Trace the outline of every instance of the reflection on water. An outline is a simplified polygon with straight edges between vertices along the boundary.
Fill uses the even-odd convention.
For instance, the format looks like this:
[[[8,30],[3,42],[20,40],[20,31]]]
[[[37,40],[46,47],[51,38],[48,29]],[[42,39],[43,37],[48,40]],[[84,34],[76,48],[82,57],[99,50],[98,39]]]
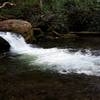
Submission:
[[[4,74],[3,73],[20,73],[20,72],[28,71],[29,68],[25,62],[20,61],[19,59],[17,59],[17,57],[12,57],[9,55],[9,56],[5,56],[5,57],[0,59],[0,73]],[[15,58],[16,58],[16,59]]]

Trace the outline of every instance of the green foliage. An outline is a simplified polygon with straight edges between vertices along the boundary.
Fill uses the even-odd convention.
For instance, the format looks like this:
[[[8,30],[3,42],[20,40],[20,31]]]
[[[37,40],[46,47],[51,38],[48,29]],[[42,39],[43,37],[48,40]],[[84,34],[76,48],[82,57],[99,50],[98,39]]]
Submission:
[[[24,17],[24,14],[26,9],[30,9],[37,1],[38,0],[5,0],[5,2],[11,2],[16,4],[16,6],[11,8],[4,8],[0,9],[0,14],[3,15],[12,15],[16,17],[16,18],[20,18]]]
[[[63,33],[65,31],[100,31],[100,3],[95,0],[43,0],[43,7],[41,10],[40,7],[39,0],[0,0],[0,3],[7,1],[11,2],[16,3],[16,7],[10,8],[8,8],[0,9],[0,14],[3,15],[12,15],[16,17],[14,18],[19,18],[27,20],[33,23],[36,23],[44,21],[44,20],[41,19],[41,14],[44,15],[51,15],[47,18],[48,20],[48,21],[43,22],[46,24],[49,23],[53,29],[57,31],[61,31]],[[48,18],[53,15],[54,17],[56,17],[51,20]]]

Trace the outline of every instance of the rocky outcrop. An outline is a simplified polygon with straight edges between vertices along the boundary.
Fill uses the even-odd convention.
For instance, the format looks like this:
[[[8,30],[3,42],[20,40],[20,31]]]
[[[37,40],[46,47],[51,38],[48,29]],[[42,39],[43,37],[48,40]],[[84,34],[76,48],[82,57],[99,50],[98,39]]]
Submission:
[[[4,52],[9,51],[10,45],[8,42],[1,37],[0,38],[0,53]]]
[[[14,32],[19,34],[19,33],[24,37],[27,42],[32,42],[34,38],[33,35],[32,25],[28,22],[26,21],[13,19],[9,19],[9,20],[0,21],[0,31],[5,31]]]

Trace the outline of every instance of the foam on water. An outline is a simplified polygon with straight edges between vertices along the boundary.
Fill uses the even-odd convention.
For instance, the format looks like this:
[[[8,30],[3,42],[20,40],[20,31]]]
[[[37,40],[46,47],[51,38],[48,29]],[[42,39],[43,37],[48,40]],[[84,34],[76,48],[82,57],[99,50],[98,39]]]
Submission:
[[[62,49],[54,48],[46,49],[33,47],[29,44],[27,44],[22,36],[18,36],[14,34],[12,34],[9,32],[0,32],[0,36],[4,38],[7,42],[8,41],[11,46],[10,51],[12,53],[20,54],[22,55],[21,57],[21,61],[23,58],[23,62],[26,58],[28,60],[28,64],[32,66],[33,65],[37,65],[44,69],[56,70],[57,71],[64,74],[72,72],[79,73],[84,73],[90,75],[100,75],[100,56],[96,56],[91,54],[91,51],[87,50],[85,54],[84,54],[81,52],[80,51],[76,52],[71,52],[67,49]],[[35,59],[33,58],[36,57]]]

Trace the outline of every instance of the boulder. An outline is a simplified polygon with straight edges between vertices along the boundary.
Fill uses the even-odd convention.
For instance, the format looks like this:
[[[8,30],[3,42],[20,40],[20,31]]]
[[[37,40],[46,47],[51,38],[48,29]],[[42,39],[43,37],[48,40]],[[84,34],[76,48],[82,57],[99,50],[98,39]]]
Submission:
[[[30,23],[26,21],[14,19],[10,19],[8,20],[0,21],[0,31],[5,31],[14,32],[20,34],[24,37],[27,42],[32,42],[34,38],[33,35],[33,31],[31,23]]]
[[[9,51],[10,47],[10,44],[5,40],[1,37],[0,38],[0,53],[2,53],[8,51]]]

